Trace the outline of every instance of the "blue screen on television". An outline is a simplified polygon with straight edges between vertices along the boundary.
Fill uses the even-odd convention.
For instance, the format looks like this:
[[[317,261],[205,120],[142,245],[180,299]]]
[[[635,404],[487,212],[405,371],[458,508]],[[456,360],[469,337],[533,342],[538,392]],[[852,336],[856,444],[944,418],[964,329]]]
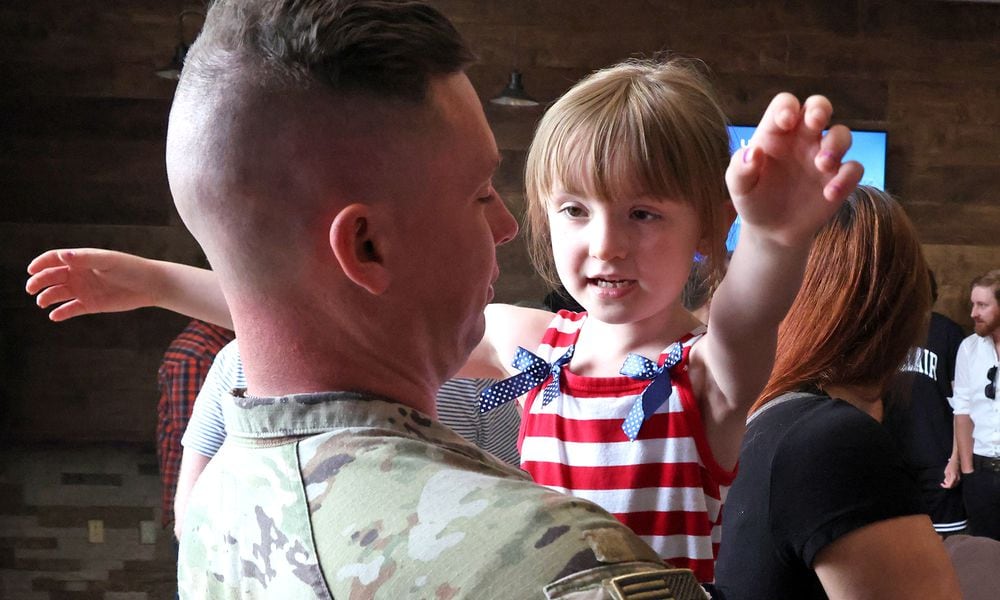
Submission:
[[[843,160],[856,160],[864,166],[864,174],[860,183],[885,190],[885,175],[887,136],[886,132],[876,131],[854,131],[852,133],[852,145]],[[729,129],[730,133],[730,151],[734,152],[748,143],[755,129],[755,126],[738,126],[730,125]],[[730,252],[734,249],[739,233],[740,221],[738,217],[729,232],[726,245]]]

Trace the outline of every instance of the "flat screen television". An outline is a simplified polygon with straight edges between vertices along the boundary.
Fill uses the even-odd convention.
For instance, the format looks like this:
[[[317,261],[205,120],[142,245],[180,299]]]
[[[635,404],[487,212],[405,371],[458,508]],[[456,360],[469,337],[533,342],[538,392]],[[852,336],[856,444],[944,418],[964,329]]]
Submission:
[[[882,131],[852,130],[852,145],[843,160],[856,160],[864,166],[864,174],[860,183],[885,190],[885,175],[887,144],[887,133]],[[748,126],[730,125],[730,151],[734,152],[748,143],[756,127]],[[738,217],[730,229],[727,239],[727,250],[732,251],[735,247],[739,233],[740,221]]]

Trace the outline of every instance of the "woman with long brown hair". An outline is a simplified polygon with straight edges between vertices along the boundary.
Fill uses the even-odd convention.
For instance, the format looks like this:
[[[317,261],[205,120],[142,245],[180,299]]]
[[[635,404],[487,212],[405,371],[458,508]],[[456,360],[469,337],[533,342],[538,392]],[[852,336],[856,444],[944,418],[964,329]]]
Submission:
[[[769,382],[757,403],[752,407],[740,457],[739,474],[726,500],[716,584],[726,600],[798,598],[960,598],[958,583],[944,549],[921,505],[919,490],[887,432],[882,428],[883,392],[924,330],[931,306],[926,264],[912,226],[902,209],[889,195],[864,185],[856,190],[815,240],[800,291],[778,333],[776,360]]]

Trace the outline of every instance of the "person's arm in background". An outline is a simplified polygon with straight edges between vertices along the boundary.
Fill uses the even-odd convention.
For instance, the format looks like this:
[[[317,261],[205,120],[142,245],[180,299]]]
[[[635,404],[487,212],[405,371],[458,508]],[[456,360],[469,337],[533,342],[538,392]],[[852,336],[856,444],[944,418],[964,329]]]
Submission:
[[[173,506],[174,510],[174,534],[176,539],[180,540],[183,529],[183,520],[189,497],[198,478],[210,462],[211,458],[185,446],[182,451],[182,455]]]
[[[233,388],[246,386],[237,342],[234,340],[225,346],[216,356],[195,402],[193,413],[182,438],[183,451],[174,501],[174,532],[177,539],[181,537],[184,516],[188,501],[199,476],[224,443],[227,434],[221,404]]]
[[[232,323],[227,304],[213,272],[188,265],[148,259],[129,254],[102,249],[78,248],[50,250],[36,257],[28,266],[29,279],[26,284],[26,292],[37,296],[36,302],[41,309],[60,304],[50,312],[49,318],[56,322],[87,314],[128,311],[143,307],[156,306],[231,329]]]
[[[939,370],[938,377],[944,376],[949,383],[949,398],[954,395],[956,366],[958,352],[965,336],[964,332],[958,324],[947,318],[941,317],[946,326],[946,349],[947,355],[938,358],[943,362],[943,373]],[[940,486],[945,489],[953,489],[961,482],[961,475],[960,455],[958,446],[956,430],[956,421],[953,408],[949,399],[949,406],[952,410],[953,426],[953,444],[952,451],[944,470],[944,478]],[[932,273],[932,283],[934,282]]]
[[[957,448],[959,466],[961,474],[966,475],[970,474],[974,471],[972,458],[973,452],[973,432],[974,426],[972,421],[968,414],[955,414],[955,440]]]
[[[953,384],[953,395],[949,400],[955,416],[954,427],[955,443],[957,450],[961,474],[968,474],[973,472],[973,423],[970,416],[971,385],[970,376],[968,372],[971,361],[970,351],[972,346],[963,342],[956,357],[955,368],[955,376]]]
[[[954,488],[961,481],[961,472],[959,454],[957,439],[957,419],[953,416],[953,446],[952,451],[944,470],[944,478],[940,485],[942,488],[949,489]]]
[[[813,567],[830,600],[907,600],[915,598],[962,598],[956,575],[943,545],[926,515],[910,515],[876,522],[840,537],[825,547],[817,554]]]

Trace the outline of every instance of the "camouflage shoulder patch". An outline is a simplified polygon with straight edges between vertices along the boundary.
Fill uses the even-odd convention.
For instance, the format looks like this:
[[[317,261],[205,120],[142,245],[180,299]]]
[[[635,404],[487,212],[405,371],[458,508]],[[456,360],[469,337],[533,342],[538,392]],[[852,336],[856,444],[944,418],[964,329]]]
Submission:
[[[698,583],[692,570],[684,569],[670,569],[657,564],[644,562],[629,562],[595,568],[565,577],[547,586],[544,590],[547,600],[712,600]]]
[[[710,600],[709,596],[698,583],[693,571],[686,569],[664,569],[655,571],[632,573],[611,578],[604,584],[611,596],[615,600]]]

